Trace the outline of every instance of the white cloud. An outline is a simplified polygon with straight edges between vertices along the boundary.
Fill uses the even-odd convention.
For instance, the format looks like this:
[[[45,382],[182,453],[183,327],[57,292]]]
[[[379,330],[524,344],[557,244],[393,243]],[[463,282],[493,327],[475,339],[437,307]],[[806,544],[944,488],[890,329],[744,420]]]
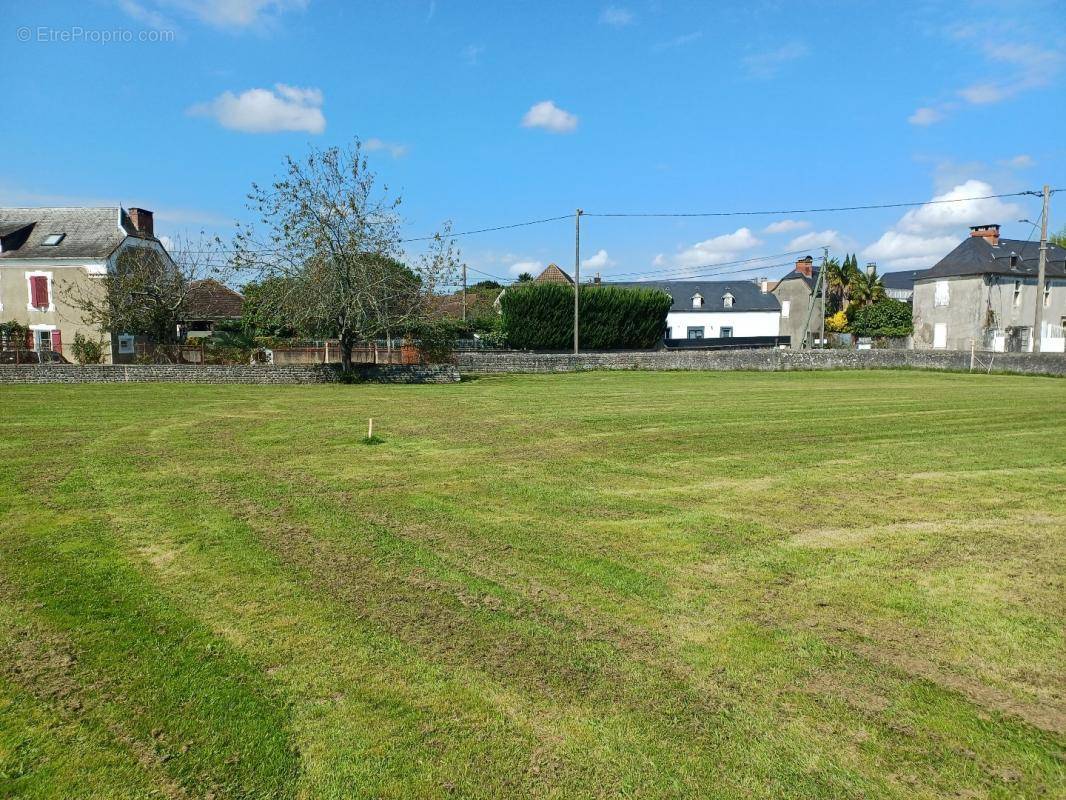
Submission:
[[[559,108],[551,99],[534,104],[523,117],[521,123],[523,127],[531,127],[542,128],[554,133],[565,133],[574,131],[578,124],[578,116]]]
[[[993,104],[1001,101],[1011,94],[1005,86],[988,83],[977,83],[959,90],[959,95],[968,102],[976,105]]]
[[[633,23],[635,18],[633,13],[629,10],[625,8],[614,6],[607,6],[600,12],[599,19],[599,23],[617,27],[622,27],[627,26]]]
[[[302,131],[313,134],[324,132],[326,121],[321,109],[323,98],[321,90],[314,88],[301,88],[278,83],[273,90],[261,88],[248,89],[237,96],[228,90],[209,102],[193,105],[187,112],[193,115],[214,117],[224,128],[252,133],[265,133],[283,131]]]
[[[826,246],[835,251],[848,251],[854,249],[856,245],[854,241],[835,230],[829,229],[822,231],[812,231],[801,235],[791,240],[786,248],[790,251],[803,250],[816,250]]]
[[[944,119],[944,113],[936,108],[926,106],[916,109],[914,113],[909,116],[907,121],[912,125],[925,126],[931,125]]]
[[[169,253],[174,253],[175,241],[169,236],[161,234],[157,236],[160,243]]]
[[[1001,162],[1005,166],[1015,169],[1026,169],[1035,166],[1035,161],[1029,154],[1020,154]]]
[[[703,35],[702,31],[695,31],[678,36],[672,39],[657,43],[652,48],[653,51],[661,52],[662,51],[682,47],[700,39]]]
[[[512,264],[508,270],[510,274],[516,277],[523,273],[528,273],[535,277],[544,269],[544,265],[541,261],[527,260],[523,260]]]
[[[409,149],[407,145],[400,144],[386,141],[375,137],[366,140],[363,145],[366,150],[371,152],[380,151],[385,151],[394,158],[399,158],[407,154]]]
[[[742,62],[750,76],[761,78],[773,77],[785,65],[809,54],[809,49],[804,43],[793,42],[776,49],[749,55],[743,58]]]
[[[163,27],[168,24],[160,12],[170,10],[218,28],[245,29],[272,24],[284,13],[306,8],[308,0],[144,0],[120,0],[119,6],[128,14],[154,27]]]
[[[743,251],[759,246],[762,242],[757,239],[749,228],[743,227],[732,233],[709,238],[680,250],[670,261],[680,266],[691,267],[716,264],[730,261]],[[653,263],[657,266],[663,266],[669,260],[662,254],[658,254]]]
[[[583,267],[594,269],[602,269],[616,264],[609,256],[606,250],[600,249],[593,255],[581,262]]]
[[[883,266],[901,268],[930,267],[959,243],[970,225],[1000,223],[1017,218],[1021,212],[1018,206],[988,196],[994,194],[992,186],[982,181],[971,179],[955,186],[950,190],[932,198],[933,202],[907,211],[896,224],[862,252],[866,259],[878,261]]]
[[[803,230],[810,226],[810,222],[799,220],[783,219],[767,225],[763,232],[767,234],[775,234],[788,233],[799,230]]]

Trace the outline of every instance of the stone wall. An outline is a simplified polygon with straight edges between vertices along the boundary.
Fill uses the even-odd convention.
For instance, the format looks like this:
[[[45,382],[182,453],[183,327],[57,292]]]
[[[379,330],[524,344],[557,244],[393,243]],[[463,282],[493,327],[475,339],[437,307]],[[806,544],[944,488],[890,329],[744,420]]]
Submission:
[[[762,349],[758,350],[709,351],[641,351],[579,354],[511,352],[464,352],[459,355],[459,370],[464,374],[553,373],[600,369],[607,370],[700,370],[717,371],[740,370],[773,371],[842,369],[896,369],[900,368],[966,371],[970,369],[971,354],[967,351],[811,350]],[[978,353],[975,371],[987,371],[991,361],[991,372],[1066,376],[1066,354],[1000,354]]]
[[[331,364],[303,365],[238,365],[226,366],[204,365],[57,365],[0,365],[0,384],[167,382],[215,384],[304,384],[337,382],[340,378],[339,366]],[[452,383],[460,381],[459,370],[453,365],[356,365],[361,379],[371,382],[392,383]]]

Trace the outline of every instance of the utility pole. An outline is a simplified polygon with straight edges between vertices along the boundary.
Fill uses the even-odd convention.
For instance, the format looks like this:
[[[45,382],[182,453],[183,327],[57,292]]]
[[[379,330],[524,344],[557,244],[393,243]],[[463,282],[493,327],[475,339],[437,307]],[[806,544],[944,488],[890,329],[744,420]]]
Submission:
[[[575,215],[575,254],[574,277],[574,330],[573,351],[575,355],[579,353],[579,305],[580,283],[580,219],[583,213],[582,209],[577,209]]]
[[[814,312],[815,306],[821,294],[826,271],[823,264],[823,268],[819,270],[819,275],[814,286],[811,290],[807,313],[802,333],[801,349],[808,349],[808,337],[810,330],[810,323]],[[823,301],[822,314],[824,327],[824,299]],[[825,248],[826,255],[829,248]]]
[[[1048,246],[1048,223],[1050,196],[1050,186],[1045,184],[1043,188],[1043,203],[1041,221],[1041,240],[1039,254],[1033,337],[1033,352],[1037,353],[1041,352],[1042,327],[1043,309],[1046,278],[1046,265]]]
[[[820,272],[821,292],[821,322],[820,345],[821,349],[825,349],[826,345],[825,332],[826,300],[827,281],[826,278],[828,259],[828,247],[823,247],[823,260]]]
[[[465,324],[467,317],[467,266],[464,260],[462,267],[462,278],[463,282],[462,291],[462,320]]]

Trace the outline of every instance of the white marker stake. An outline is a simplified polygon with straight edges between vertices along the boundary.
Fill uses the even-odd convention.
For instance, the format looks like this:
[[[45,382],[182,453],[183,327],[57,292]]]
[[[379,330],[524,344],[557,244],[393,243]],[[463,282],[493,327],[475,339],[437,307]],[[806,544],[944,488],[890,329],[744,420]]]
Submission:
[[[369,418],[369,422],[367,438],[368,440],[373,438],[373,418]]]

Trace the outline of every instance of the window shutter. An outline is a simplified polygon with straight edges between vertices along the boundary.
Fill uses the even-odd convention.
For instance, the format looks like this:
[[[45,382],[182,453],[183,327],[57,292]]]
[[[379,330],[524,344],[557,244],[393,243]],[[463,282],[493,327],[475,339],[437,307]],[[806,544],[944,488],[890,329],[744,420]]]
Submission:
[[[57,329],[51,332],[51,342],[52,350],[58,353],[62,353],[62,344],[61,331]]]
[[[31,296],[31,305],[37,308],[45,308],[49,305],[48,292],[48,282],[46,276],[31,276],[30,280]]]

